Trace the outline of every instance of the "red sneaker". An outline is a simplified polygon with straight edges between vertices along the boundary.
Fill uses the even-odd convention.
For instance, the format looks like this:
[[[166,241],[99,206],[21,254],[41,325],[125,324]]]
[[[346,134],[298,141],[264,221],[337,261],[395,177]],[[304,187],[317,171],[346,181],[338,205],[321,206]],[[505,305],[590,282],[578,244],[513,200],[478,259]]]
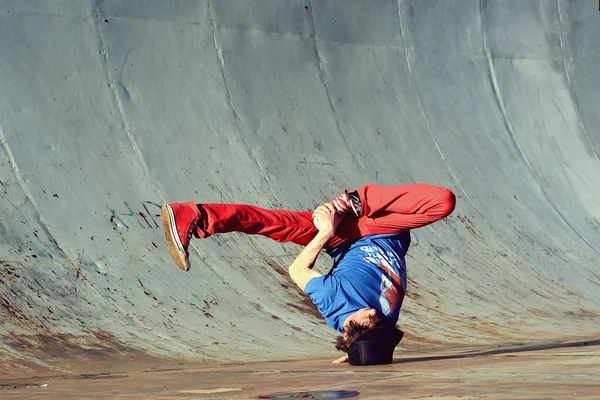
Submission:
[[[356,191],[350,192],[349,193],[346,189],[342,194],[330,202],[335,208],[337,213],[342,215],[346,215],[351,213],[358,217],[359,217],[362,211],[362,207],[360,199]]]
[[[169,252],[177,266],[184,271],[189,271],[191,265],[189,259],[189,253],[188,249],[191,237],[196,231],[200,213],[195,203],[193,201],[186,203],[175,203],[162,205],[161,214],[161,218],[166,241]]]

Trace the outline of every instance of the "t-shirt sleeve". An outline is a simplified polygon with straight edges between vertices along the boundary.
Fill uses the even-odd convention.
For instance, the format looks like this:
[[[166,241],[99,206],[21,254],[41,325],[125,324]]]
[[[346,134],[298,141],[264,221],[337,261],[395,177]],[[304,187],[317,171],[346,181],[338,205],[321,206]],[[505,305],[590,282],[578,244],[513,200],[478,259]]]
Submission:
[[[332,304],[338,286],[334,283],[335,279],[330,275],[323,275],[311,279],[307,284],[305,288],[305,293],[310,297],[312,301],[318,308],[321,313],[325,316],[328,314],[328,311]]]

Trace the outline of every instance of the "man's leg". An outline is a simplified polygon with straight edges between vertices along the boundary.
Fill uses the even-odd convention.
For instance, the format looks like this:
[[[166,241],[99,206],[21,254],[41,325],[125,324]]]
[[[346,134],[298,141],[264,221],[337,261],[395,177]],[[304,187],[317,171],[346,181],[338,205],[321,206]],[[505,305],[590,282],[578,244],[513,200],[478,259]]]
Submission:
[[[424,184],[402,184],[393,186],[366,185],[356,190],[362,205],[361,216],[357,217],[350,213],[342,220],[334,235],[326,244],[326,248],[334,247],[370,234],[378,234],[395,233],[417,228],[433,223],[449,215],[455,207],[455,195],[449,190],[441,187]],[[217,233],[238,232],[262,235],[279,242],[293,242],[300,245],[307,245],[318,232],[312,221],[312,212],[300,212],[285,210],[269,210],[249,205],[231,204],[204,204],[200,207],[204,228],[198,232],[198,237],[205,237]]]
[[[366,185],[357,190],[363,205],[361,222],[368,230],[369,234],[375,234],[397,232],[423,227],[446,217],[454,210],[456,201],[454,194],[446,188],[424,184],[402,184],[393,186],[371,185]]]
[[[168,250],[176,264],[184,271],[188,271],[191,266],[189,258],[189,244],[193,235],[201,238],[205,238],[215,234],[234,232],[264,236],[279,242],[293,242],[300,245],[307,245],[316,235],[318,231],[312,220],[312,212],[298,212],[286,210],[269,210],[254,206],[241,204],[201,204],[197,205],[193,202],[164,204],[161,211],[161,218]],[[326,246],[330,247],[344,242],[348,237],[333,236]]]
[[[348,216],[341,222],[336,231],[337,236],[331,240],[330,247],[334,247],[346,241],[373,234],[383,234],[400,232],[425,226],[448,216],[454,209],[456,200],[454,194],[446,188],[424,184],[402,184],[393,186],[371,185],[366,185],[356,190],[361,202],[362,210],[359,218]]]
[[[291,242],[301,245],[307,245],[318,232],[312,221],[312,212],[299,212],[287,210],[271,210],[244,204],[199,204],[198,208],[200,212],[200,221],[198,225],[197,236],[201,238],[205,238],[215,234],[234,232],[265,236],[278,242]]]
[[[186,272],[190,267],[188,248],[192,233],[201,238],[220,233],[237,232],[266,236],[278,242],[293,242],[300,245],[307,245],[318,232],[312,221],[312,212],[298,212],[286,210],[269,210],[254,206],[239,204],[202,204],[197,207],[193,202],[164,205],[161,214],[165,235],[170,253],[179,267]],[[427,225],[445,217],[454,210],[455,198],[450,190],[439,187],[422,184],[395,185],[394,186],[366,185],[356,191],[361,201],[362,209],[361,216],[347,215],[337,228],[336,233],[325,245],[328,249],[370,234],[395,233]]]

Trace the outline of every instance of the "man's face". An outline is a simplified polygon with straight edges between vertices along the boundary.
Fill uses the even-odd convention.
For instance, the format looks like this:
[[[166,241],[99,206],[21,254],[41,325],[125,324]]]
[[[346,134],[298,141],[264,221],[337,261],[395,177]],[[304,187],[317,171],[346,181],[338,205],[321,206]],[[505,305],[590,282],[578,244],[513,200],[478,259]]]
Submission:
[[[348,328],[351,321],[366,328],[371,328],[375,325],[377,313],[375,309],[371,308],[363,308],[350,315],[347,319],[344,325],[345,329],[347,326]],[[344,332],[345,339],[348,333]]]

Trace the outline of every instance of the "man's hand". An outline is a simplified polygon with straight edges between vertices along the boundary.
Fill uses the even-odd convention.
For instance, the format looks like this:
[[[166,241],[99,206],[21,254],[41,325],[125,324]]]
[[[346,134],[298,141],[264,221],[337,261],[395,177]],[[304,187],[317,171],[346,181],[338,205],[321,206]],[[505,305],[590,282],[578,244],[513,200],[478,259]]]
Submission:
[[[334,206],[329,203],[325,203],[315,209],[312,215],[314,225],[321,233],[330,237],[333,235],[339,224],[343,218],[343,215],[338,214]]]
[[[348,356],[347,354],[343,356],[336,360],[332,361],[332,364],[340,364],[347,363],[348,361]]]

